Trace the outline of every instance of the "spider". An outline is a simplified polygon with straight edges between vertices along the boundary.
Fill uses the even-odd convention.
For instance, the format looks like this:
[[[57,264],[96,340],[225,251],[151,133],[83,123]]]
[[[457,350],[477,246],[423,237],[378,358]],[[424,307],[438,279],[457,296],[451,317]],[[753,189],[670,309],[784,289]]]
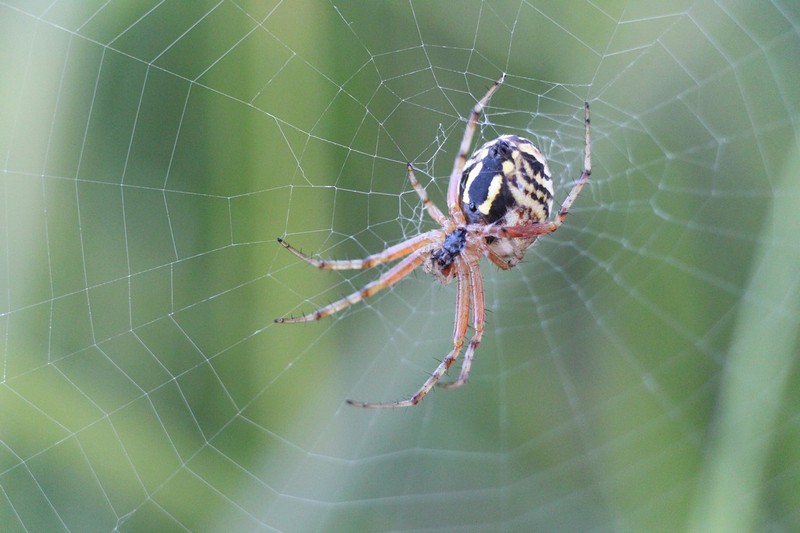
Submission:
[[[548,221],[553,201],[553,189],[550,171],[542,154],[529,140],[513,135],[504,135],[486,143],[467,158],[476,126],[485,106],[505,78],[505,73],[488,90],[471,111],[450,178],[447,195],[448,217],[431,200],[416,178],[412,163],[406,163],[408,178],[427,212],[440,228],[425,232],[363,259],[347,260],[321,260],[305,255],[278,237],[282,246],[307,263],[322,270],[366,269],[404,258],[377,279],[355,292],[303,316],[278,318],[275,323],[296,323],[320,320],[359,302],[399,282],[420,266],[445,285],[456,278],[457,288],[453,347],[419,389],[409,399],[377,403],[347,400],[350,405],[365,408],[397,408],[417,405],[436,385],[446,388],[458,387],[467,382],[475,353],[483,336],[485,324],[484,286],[478,262],[485,256],[503,271],[515,266],[538,237],[554,232],[562,225],[572,205],[591,174],[589,103],[584,104],[585,150],[583,171],[553,221]],[[461,353],[467,334],[471,310],[473,334],[467,345],[459,376],[447,384],[439,381]]]

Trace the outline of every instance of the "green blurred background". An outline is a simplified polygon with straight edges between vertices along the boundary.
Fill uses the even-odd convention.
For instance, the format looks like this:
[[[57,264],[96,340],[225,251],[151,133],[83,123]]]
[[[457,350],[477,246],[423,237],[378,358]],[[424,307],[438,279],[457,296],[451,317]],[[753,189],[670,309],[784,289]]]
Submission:
[[[795,1],[551,2],[230,2],[0,2],[0,187],[2,218],[0,337],[0,520],[4,531],[322,530],[707,531],[800,530],[800,406],[797,365],[800,288],[800,142],[800,8]],[[506,273],[484,264],[489,324],[466,388],[435,392],[414,409],[380,412],[351,409],[343,400],[392,400],[413,393],[449,348],[455,292],[422,273],[338,316],[316,324],[275,326],[271,319],[323,305],[375,278],[377,272],[321,272],[301,263],[274,242],[279,235],[305,251],[328,257],[361,257],[431,227],[406,179],[404,163],[411,160],[434,201],[442,207],[450,169],[470,106],[503,71],[508,74],[476,136],[480,141],[509,131],[532,138],[549,158],[560,200],[581,172],[582,101],[592,102],[594,174],[564,227],[529,251],[526,262]]]

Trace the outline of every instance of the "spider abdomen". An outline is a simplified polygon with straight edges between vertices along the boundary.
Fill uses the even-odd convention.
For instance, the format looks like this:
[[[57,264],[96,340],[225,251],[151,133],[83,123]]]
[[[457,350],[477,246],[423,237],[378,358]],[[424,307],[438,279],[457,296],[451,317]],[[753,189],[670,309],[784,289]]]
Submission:
[[[551,174],[542,153],[529,140],[513,135],[505,135],[485,144],[475,152],[465,165],[459,189],[461,208],[468,223],[515,225],[515,221],[526,222],[543,222],[549,215],[553,200],[553,192]]]
[[[531,141],[515,135],[505,135],[488,142],[478,149],[466,163],[461,179],[459,190],[460,206],[467,222],[471,224],[494,224],[506,226],[523,226],[546,221],[552,208],[553,194],[551,174],[544,157]],[[506,260],[513,266],[521,259],[524,252],[535,239],[514,239],[490,238],[489,245],[497,255]]]

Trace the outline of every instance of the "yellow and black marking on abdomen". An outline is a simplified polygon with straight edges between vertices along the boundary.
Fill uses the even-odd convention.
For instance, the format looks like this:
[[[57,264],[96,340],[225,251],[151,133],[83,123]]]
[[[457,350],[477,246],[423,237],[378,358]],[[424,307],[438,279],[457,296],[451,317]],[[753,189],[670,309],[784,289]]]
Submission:
[[[505,135],[485,144],[475,152],[465,165],[459,190],[462,211],[468,223],[492,224],[499,221],[504,225],[520,225],[547,220],[552,206],[553,194],[551,175],[546,162],[540,151],[529,140],[513,135]]]

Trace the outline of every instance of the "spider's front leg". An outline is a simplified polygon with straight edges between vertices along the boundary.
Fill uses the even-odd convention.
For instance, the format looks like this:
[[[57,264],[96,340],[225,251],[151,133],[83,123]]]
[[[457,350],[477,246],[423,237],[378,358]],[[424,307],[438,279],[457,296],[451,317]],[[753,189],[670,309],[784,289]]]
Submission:
[[[348,295],[335,302],[299,317],[287,317],[277,318],[273,321],[280,324],[316,321],[331,315],[363,300],[382,290],[392,286],[404,278],[424,262],[427,254],[425,249],[418,249],[389,270],[376,280],[366,285],[358,291]]]
[[[458,287],[457,291],[456,312],[453,340],[453,348],[445,357],[439,365],[415,394],[409,399],[395,402],[373,403],[347,400],[348,404],[358,407],[367,408],[393,408],[410,407],[419,403],[437,383],[456,360],[463,346],[469,321],[470,303],[470,278],[466,273],[469,267],[465,265],[463,259],[459,257],[455,261],[461,263],[456,270]]]
[[[363,259],[347,260],[322,260],[313,258],[301,252],[279,237],[277,241],[287,250],[310,265],[323,270],[345,270],[366,269],[399,259],[435,241],[438,231],[431,231],[416,236]]]
[[[365,269],[404,257],[409,256],[389,270],[377,280],[368,284],[361,289],[339,300],[303,316],[275,318],[274,323],[292,323],[313,321],[322,319],[363,300],[371,295],[400,281],[424,261],[426,247],[437,240],[441,232],[434,230],[417,236],[391,247],[378,254],[374,254],[363,259],[349,260],[318,260],[304,254],[279,238],[278,242],[285,248],[304,261],[320,269],[331,270]]]
[[[467,263],[469,283],[472,289],[472,308],[474,333],[469,342],[462,364],[461,370],[459,376],[455,381],[448,383],[439,382],[438,385],[443,388],[454,388],[462,385],[466,383],[468,379],[474,355],[481,342],[485,324],[485,300],[483,282],[479,268],[479,263]]]

